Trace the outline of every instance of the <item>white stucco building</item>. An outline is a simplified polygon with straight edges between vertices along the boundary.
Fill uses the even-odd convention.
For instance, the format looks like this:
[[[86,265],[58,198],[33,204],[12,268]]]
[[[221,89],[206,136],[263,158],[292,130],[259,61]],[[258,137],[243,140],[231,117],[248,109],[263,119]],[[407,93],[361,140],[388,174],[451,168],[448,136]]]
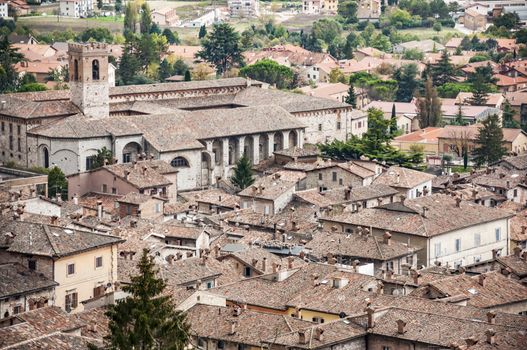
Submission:
[[[60,14],[61,16],[77,18],[85,18],[93,14],[94,4],[93,0],[60,0],[59,3]]]

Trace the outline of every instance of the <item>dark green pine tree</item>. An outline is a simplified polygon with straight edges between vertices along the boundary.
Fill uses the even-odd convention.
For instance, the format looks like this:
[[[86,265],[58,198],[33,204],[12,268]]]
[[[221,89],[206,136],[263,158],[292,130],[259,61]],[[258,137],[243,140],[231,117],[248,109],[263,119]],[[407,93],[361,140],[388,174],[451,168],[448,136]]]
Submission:
[[[518,121],[514,120],[514,116],[515,112],[511,107],[510,103],[506,100],[503,106],[502,123],[504,128],[516,128],[516,129],[520,128],[520,125]]]
[[[151,11],[149,6],[145,1],[141,7],[140,28],[141,33],[144,34],[149,34],[151,31],[152,24]]]
[[[487,102],[488,96],[489,87],[488,84],[483,81],[481,75],[477,75],[475,79],[472,84],[472,96],[469,100],[470,104],[473,105],[479,106],[483,105]]]
[[[435,86],[440,86],[446,83],[452,82],[454,79],[454,69],[450,61],[450,58],[448,53],[445,49],[441,55],[440,59],[437,63],[432,66],[431,71],[432,78]]]
[[[490,116],[483,122],[475,141],[476,145],[474,152],[474,161],[478,167],[486,164],[490,164],[500,160],[506,153],[506,149],[503,145],[503,131],[500,124],[500,120],[498,115],[495,114]]]
[[[392,106],[392,110],[390,122],[390,134],[393,136],[395,136],[398,130],[397,124],[396,107],[394,103]]]
[[[186,322],[184,314],[177,310],[170,296],[165,293],[166,282],[157,276],[158,271],[152,258],[145,249],[138,264],[139,273],[131,277],[131,284],[123,286],[123,290],[131,295],[111,306],[106,314],[109,319],[109,334],[106,338],[110,349],[122,350],[129,349],[146,349],[150,350],[157,349],[184,350],[189,338],[189,326]]]
[[[354,108],[357,108],[356,97],[356,96],[352,79],[350,76],[349,85],[348,94],[346,97],[345,102],[349,104]]]
[[[205,36],[206,38],[207,33],[206,26],[204,25],[202,25],[199,30],[198,37],[200,39],[204,38]]]
[[[159,66],[159,79],[162,83],[163,82],[168,78],[173,75],[173,69],[171,65],[168,61],[167,59],[163,59]]]
[[[193,80],[191,78],[191,74],[189,70],[186,70],[184,76],[184,81],[189,81]]]
[[[233,184],[240,189],[244,189],[254,183],[254,180],[252,172],[252,165],[250,159],[244,156],[238,160],[234,169],[234,174],[230,179]]]

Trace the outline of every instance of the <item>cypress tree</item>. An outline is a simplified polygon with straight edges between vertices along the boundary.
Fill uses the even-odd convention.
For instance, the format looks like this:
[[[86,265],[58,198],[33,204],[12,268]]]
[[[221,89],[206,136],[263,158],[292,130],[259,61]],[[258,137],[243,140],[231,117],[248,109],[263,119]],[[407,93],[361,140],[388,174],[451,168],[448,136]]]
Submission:
[[[433,64],[431,75],[432,73],[433,81],[435,86],[439,86],[449,82],[453,82],[454,69],[450,61],[448,51],[444,50],[441,55],[440,59],[434,66]]]
[[[397,124],[396,107],[394,103],[392,106],[392,110],[390,122],[390,134],[394,137],[397,132]]]
[[[483,122],[475,141],[476,145],[474,152],[474,160],[478,167],[486,164],[490,164],[500,160],[506,153],[506,150],[503,146],[503,131],[500,124],[499,116],[495,114],[490,116]]]
[[[515,120],[514,121],[514,116],[515,112],[511,107],[510,103],[507,101],[505,101],[503,108],[502,121],[504,129],[505,128],[520,128],[520,124]]]
[[[118,301],[115,305],[111,305],[106,314],[109,319],[109,328],[110,334],[105,338],[111,349],[160,349],[183,350],[188,341],[189,335],[189,326],[185,320],[185,315],[176,309],[171,297],[165,294],[166,283],[157,276],[158,271],[152,257],[148,255],[148,250],[144,248],[142,256],[138,264],[139,273],[131,277],[131,284],[123,286],[123,290],[131,295],[126,298]]]
[[[453,121],[451,124],[454,125],[464,126],[467,124],[464,119],[464,116],[462,110],[462,105],[459,105],[458,108],[458,112],[457,112]]]
[[[200,39],[204,38],[207,34],[206,26],[204,25],[203,24],[200,28],[198,35],[199,40]]]
[[[234,169],[234,175],[230,179],[232,183],[236,186],[241,189],[247,188],[249,186],[254,183],[254,178],[253,178],[251,161],[245,155],[238,160]]]
[[[421,128],[425,128],[431,126],[439,126],[442,122],[442,118],[441,101],[438,96],[437,91],[434,87],[431,79],[429,78],[425,83],[425,97],[418,97],[417,104],[418,116]]]
[[[189,70],[186,70],[184,76],[184,81],[191,81],[191,74]]]
[[[346,103],[350,104],[353,108],[357,108],[356,99],[356,95],[354,89],[353,81],[352,80],[350,76],[349,85],[348,94],[345,100]]]

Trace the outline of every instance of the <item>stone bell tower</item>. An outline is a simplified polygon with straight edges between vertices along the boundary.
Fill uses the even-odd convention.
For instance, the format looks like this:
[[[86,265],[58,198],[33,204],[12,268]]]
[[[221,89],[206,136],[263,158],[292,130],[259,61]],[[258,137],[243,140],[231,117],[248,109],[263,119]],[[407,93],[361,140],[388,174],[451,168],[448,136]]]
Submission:
[[[102,43],[91,43],[83,44],[71,43],[68,46],[69,64],[69,75],[71,96],[71,100],[87,117],[96,118],[102,118],[109,116],[109,93],[108,70],[108,49],[106,44]]]

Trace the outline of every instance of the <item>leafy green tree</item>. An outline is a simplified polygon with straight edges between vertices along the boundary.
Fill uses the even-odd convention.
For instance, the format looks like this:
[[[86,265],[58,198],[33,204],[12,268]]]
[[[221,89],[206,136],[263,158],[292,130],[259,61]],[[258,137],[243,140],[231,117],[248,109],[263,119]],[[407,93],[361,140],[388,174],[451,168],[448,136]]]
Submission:
[[[103,1],[101,0],[97,0],[97,7],[100,11],[102,9],[103,5]]]
[[[120,81],[120,85],[126,85],[133,84],[137,75],[141,72],[141,63],[136,55],[131,53],[125,49],[122,56],[118,67],[117,74]]]
[[[136,33],[137,29],[138,13],[137,4],[132,1],[128,1],[125,7],[124,28],[124,32],[127,33]]]
[[[346,97],[345,102],[349,104],[354,108],[358,108],[357,107],[356,95],[352,79],[350,76],[349,82],[349,86],[348,93]]]
[[[490,89],[487,83],[485,83],[481,75],[477,75],[475,79],[472,84],[472,96],[469,100],[470,104],[473,105],[479,106],[483,105],[487,102],[488,98],[488,93]]]
[[[414,48],[410,49],[405,50],[402,56],[403,59],[409,60],[413,60],[420,61],[424,59],[424,54],[421,50]]]
[[[99,168],[105,165],[105,163],[110,164],[111,164],[113,160],[113,156],[112,151],[104,147],[100,148],[102,149],[98,149],[93,164],[93,168]]]
[[[116,0],[115,3],[114,7],[116,12],[116,13],[120,13],[122,10],[122,0]]]
[[[454,69],[450,61],[450,58],[448,53],[445,49],[441,55],[440,59],[437,63],[432,66],[431,73],[434,85],[438,86],[454,81]]]
[[[372,155],[377,153],[385,148],[388,143],[392,138],[390,131],[391,119],[386,119],[381,109],[371,108],[367,111],[368,115],[368,131],[363,135],[364,143],[364,149],[366,154]]]
[[[442,122],[442,118],[441,101],[438,96],[437,91],[434,86],[432,81],[433,80],[429,78],[425,83],[424,90],[424,96],[417,99],[417,104],[418,116],[421,129],[432,126],[440,126]]]
[[[166,285],[163,279],[157,276],[158,270],[155,265],[153,258],[149,256],[149,252],[145,249],[137,266],[139,271],[137,275],[130,276],[131,283],[122,287],[123,291],[129,294],[127,298],[120,300],[115,304],[110,306],[106,314],[109,319],[109,334],[106,338],[110,349],[120,350],[129,349],[137,349],[152,350],[156,349],[183,350],[189,339],[189,326],[185,318],[185,314],[177,310],[171,296],[166,293]]]
[[[520,128],[520,124],[514,118],[514,114],[516,113],[512,108],[508,100],[506,100],[503,106],[502,120],[503,128],[513,128],[518,129]]]
[[[455,82],[451,83],[447,83],[437,88],[438,93],[441,98],[455,98],[459,93],[460,92],[472,92],[472,85],[469,83],[460,83]]]
[[[146,34],[151,33],[152,21],[150,8],[147,2],[145,2],[141,5],[141,9],[140,28],[142,34]]]
[[[357,1],[351,0],[347,0],[343,1],[339,1],[337,9],[337,13],[344,18],[347,23],[355,23],[358,21],[357,14],[358,6]]]
[[[413,99],[415,91],[417,90],[420,84],[420,80],[416,78],[418,73],[418,69],[416,64],[407,64],[395,70],[392,79],[398,82],[398,87],[395,97],[396,101],[409,102]]]
[[[19,76],[14,66],[18,63],[24,61],[24,57],[23,54],[19,53],[17,49],[12,47],[8,40],[7,35],[3,35],[5,36],[0,37],[0,93],[11,92],[17,90],[19,83]]]
[[[254,179],[252,169],[252,165],[250,160],[247,156],[242,156],[237,162],[234,168],[234,173],[230,180],[235,186],[241,189],[245,189],[246,188],[254,183]]]
[[[35,83],[30,83],[22,84],[17,91],[18,92],[29,92],[46,91],[47,89],[46,85],[39,83],[33,82]]]
[[[500,160],[506,153],[506,149],[503,145],[503,133],[498,115],[495,114],[490,116],[483,122],[475,141],[476,146],[473,153],[475,162],[478,167],[486,164],[490,164]]]
[[[65,175],[59,167],[53,166],[48,173],[48,197],[53,198],[60,195],[65,200],[67,196],[68,183]]]
[[[518,30],[515,34],[516,41],[519,45],[521,43],[523,44],[527,44],[527,28],[523,28],[523,29]]]
[[[113,42],[113,36],[109,29],[101,27],[97,27],[93,28],[89,28],[83,31],[79,36],[80,41],[85,42],[91,41],[111,43]]]
[[[198,35],[199,40],[200,39],[205,38],[207,34],[207,30],[205,25],[202,25],[200,28]]]
[[[290,89],[294,88],[293,84],[294,73],[292,69],[286,66],[278,64],[277,62],[270,59],[263,59],[251,65],[244,67],[240,70],[240,74],[245,77],[265,82],[275,86],[280,89],[286,88]]]
[[[182,59],[178,59],[174,62],[173,67],[173,74],[180,75],[184,75],[185,73],[185,72],[189,71],[189,67]]]
[[[233,27],[226,23],[213,24],[212,32],[207,35],[202,41],[202,49],[195,55],[215,65],[217,73],[220,75],[224,75],[228,70],[236,65],[243,65],[243,60],[242,49],[240,45],[240,37]]]
[[[192,79],[191,80],[191,75],[190,70],[186,70],[188,71],[185,71],[184,77],[184,81],[191,81]]]
[[[501,16],[494,19],[494,26],[499,27],[504,27],[509,30],[518,28],[520,20],[519,15],[515,12],[506,12],[508,13],[503,13]]]
[[[342,26],[336,21],[332,19],[328,18],[323,18],[313,23],[312,31],[316,39],[322,40],[328,45],[332,43],[342,32]]]
[[[177,32],[174,32],[168,28],[165,28],[162,33],[163,36],[167,39],[168,43],[172,45],[176,44],[180,44],[180,40]]]

